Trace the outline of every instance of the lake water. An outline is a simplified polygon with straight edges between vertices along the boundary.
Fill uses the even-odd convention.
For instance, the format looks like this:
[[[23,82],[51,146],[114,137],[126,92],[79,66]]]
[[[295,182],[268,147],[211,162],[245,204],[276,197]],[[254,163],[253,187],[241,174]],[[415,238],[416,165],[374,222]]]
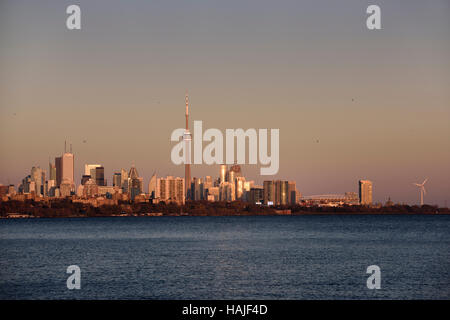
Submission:
[[[0,299],[450,299],[450,216],[402,216],[308,215],[303,216],[203,217],[141,217],[46,219],[0,219]],[[66,270],[69,265],[78,265],[81,269],[81,290],[67,290],[66,283],[68,276]],[[378,265],[381,269],[381,290],[369,290],[366,285],[368,265]]]

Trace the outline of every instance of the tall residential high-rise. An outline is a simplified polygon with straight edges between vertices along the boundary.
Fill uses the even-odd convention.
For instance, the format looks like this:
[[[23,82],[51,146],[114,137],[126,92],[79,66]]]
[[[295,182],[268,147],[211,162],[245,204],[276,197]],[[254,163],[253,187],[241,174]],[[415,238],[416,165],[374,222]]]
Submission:
[[[119,172],[115,172],[113,176],[113,186],[121,188],[122,187],[121,182],[122,184],[121,177],[121,173]]]
[[[178,204],[185,204],[185,179],[177,177],[175,178],[172,176],[168,176],[165,178],[161,178],[157,179],[156,190],[156,197],[160,199],[160,201],[169,202],[174,202]]]
[[[189,111],[188,113],[189,105],[189,100],[188,95],[186,92],[185,100],[186,108],[185,112],[186,122],[186,128],[184,133],[183,138],[185,145],[185,153],[186,151],[185,158],[185,193],[186,197],[190,198],[191,175],[190,161],[191,143],[192,138],[188,127],[188,121]]]
[[[367,180],[359,180],[359,200],[361,205],[371,205],[373,200],[372,197],[372,193],[373,185],[371,181]]]
[[[239,176],[235,178],[235,185],[236,199],[241,200],[243,200],[245,189],[245,178],[241,176]]]
[[[32,191],[36,191],[34,189],[34,183],[35,182],[31,181],[31,175],[29,175],[22,179],[22,183],[19,186],[19,193],[25,193],[23,194],[31,193]]]
[[[263,183],[263,187],[264,193],[263,200],[265,205],[273,205],[275,202],[275,193],[274,182],[272,181],[264,181]]]
[[[121,171],[121,185],[122,189],[124,192],[128,192],[128,172],[126,170],[122,168]]]
[[[288,204],[293,205],[297,204],[296,203],[296,182],[294,181],[289,181],[288,184]]]
[[[45,175],[45,170],[44,170],[39,167],[32,167],[30,176],[35,185],[35,191],[36,195],[39,195],[46,196],[45,183],[46,180]]]
[[[252,180],[248,181],[244,181],[244,188],[243,186],[244,192],[242,198],[242,200],[247,201],[249,200],[250,194],[251,189],[254,187],[254,181]]]
[[[277,180],[273,183],[275,183],[275,204],[278,205],[287,205],[288,203],[288,181]]]
[[[264,181],[264,204],[269,205],[271,204],[276,205],[287,205],[289,202],[289,182],[281,180],[277,180],[273,181]]]
[[[221,182],[219,188],[219,200],[222,201],[235,201],[236,199],[235,194],[235,186],[233,183],[229,182]]]
[[[259,204],[263,203],[264,199],[264,191],[263,187],[259,186],[255,186],[250,189],[250,190],[248,198],[248,201],[254,204]]]

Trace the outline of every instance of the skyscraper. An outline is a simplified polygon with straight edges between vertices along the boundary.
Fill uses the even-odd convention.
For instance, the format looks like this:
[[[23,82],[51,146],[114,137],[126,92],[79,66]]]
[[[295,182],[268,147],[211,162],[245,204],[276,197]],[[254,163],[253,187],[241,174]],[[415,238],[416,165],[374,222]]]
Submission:
[[[46,180],[45,175],[45,171],[39,167],[32,167],[31,172],[31,179],[35,184],[35,189],[36,195],[41,195],[45,196],[46,195],[45,188],[45,182]]]
[[[227,182],[229,182],[234,185],[235,183],[235,172],[230,170],[229,172],[228,170],[228,175]]]
[[[126,170],[122,168],[121,171],[121,185],[122,189],[124,192],[128,192],[128,172]]]
[[[62,181],[62,157],[56,157],[55,160],[56,178],[56,186],[59,187]]]
[[[225,182],[226,181],[227,171],[227,165],[223,164],[220,167],[220,179],[219,183]]]
[[[276,205],[287,205],[289,202],[289,182],[281,180],[277,180],[273,181],[264,181],[264,204],[269,205],[271,204]]]
[[[120,188],[122,187],[121,174],[120,172],[115,172],[113,176],[113,186],[119,187]]]
[[[251,188],[249,194],[248,201],[254,204],[261,204],[264,200],[264,191],[263,187],[258,186],[254,186],[256,187]]]
[[[275,202],[275,193],[274,182],[272,181],[264,181],[263,186],[264,194],[263,198],[265,206],[266,205],[273,205]]]
[[[95,182],[96,180],[96,169],[97,167],[101,167],[103,165],[97,164],[85,164],[85,171],[84,175],[89,175]]]
[[[288,203],[288,181],[276,180],[275,182],[274,180],[275,188],[275,204],[278,205],[287,205]]]
[[[56,186],[59,187],[64,181],[67,189],[67,184],[69,184],[72,191],[76,190],[75,189],[74,176],[74,155],[71,151],[72,151],[72,147],[70,147],[70,153],[66,151],[66,143],[63,155],[55,158],[56,180]]]
[[[62,181],[66,180],[72,184],[74,184],[74,156],[71,152],[67,152],[63,154],[62,159]]]
[[[74,157],[73,153],[69,152],[64,152],[64,153],[61,157],[57,157],[55,158],[56,180],[56,185],[59,187],[63,181],[66,181],[66,183],[71,183],[74,187]]]
[[[236,199],[244,200],[243,199],[245,188],[245,178],[241,176],[239,176],[235,178],[235,185]]]
[[[95,181],[98,186],[104,186],[106,185],[104,177],[104,167],[102,166],[100,166],[95,168]]]
[[[296,203],[296,182],[294,181],[289,181],[288,184],[288,204],[293,205],[297,204]]]
[[[128,192],[130,195],[131,199],[133,199],[138,195],[142,193],[142,179],[140,179],[137,170],[133,165],[130,169],[128,176]]]
[[[236,200],[235,195],[235,185],[230,182],[222,182],[220,183],[219,192],[219,200],[222,201],[234,201]]]
[[[205,199],[204,198],[204,185],[202,180],[203,179],[194,177],[192,180],[190,192],[191,192],[191,200],[195,200],[196,201]]]
[[[371,181],[367,180],[359,180],[359,200],[361,205],[371,205],[372,203],[372,190],[373,186]]]
[[[176,177],[170,176],[165,177],[167,178],[161,178],[157,179],[156,190],[156,197],[161,199],[159,201],[170,202],[175,202],[179,204],[185,204],[185,193],[184,195],[185,187],[185,182],[183,178]]]
[[[55,180],[56,182],[56,166],[49,161],[49,180]]]
[[[157,180],[156,173],[153,173],[153,174],[149,182],[148,189],[149,189],[148,191],[149,195],[152,199],[156,198],[156,186]]]
[[[185,158],[185,194],[187,198],[191,198],[189,190],[190,190],[191,180],[190,160],[191,140],[191,136],[190,132],[188,128],[188,114],[189,100],[187,92],[185,98],[186,108],[185,112],[186,122],[186,128],[184,133],[183,138],[185,145],[185,153],[186,151]]]

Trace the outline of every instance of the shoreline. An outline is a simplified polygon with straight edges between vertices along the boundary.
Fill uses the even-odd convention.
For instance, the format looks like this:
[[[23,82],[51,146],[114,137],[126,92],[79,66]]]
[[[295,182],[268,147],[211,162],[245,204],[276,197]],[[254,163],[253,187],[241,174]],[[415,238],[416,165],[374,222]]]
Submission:
[[[24,201],[12,201],[0,202],[0,218],[16,218],[25,219],[30,218],[89,217],[117,217],[148,216],[152,217],[165,216],[276,216],[315,215],[434,215],[450,214],[450,209],[431,205],[413,206],[402,204],[384,206],[376,205],[311,206],[307,206],[299,204],[270,206],[260,205],[240,201],[228,202],[190,201],[183,204],[172,203],[126,202],[97,206],[89,204],[74,202],[69,199],[62,199],[44,202],[30,200]]]
[[[301,213],[297,212],[293,214],[238,214],[216,215],[181,214],[121,214],[99,215],[93,215],[89,216],[83,215],[53,216],[38,216],[19,214],[10,214],[7,216],[0,216],[0,220],[21,219],[49,219],[86,218],[112,218],[135,217],[148,217],[152,218],[163,217],[269,217],[276,217],[285,216],[289,217],[298,216],[367,216],[439,216],[448,216],[450,213],[445,212],[437,213],[409,213],[387,212],[383,213],[365,212],[303,212]]]

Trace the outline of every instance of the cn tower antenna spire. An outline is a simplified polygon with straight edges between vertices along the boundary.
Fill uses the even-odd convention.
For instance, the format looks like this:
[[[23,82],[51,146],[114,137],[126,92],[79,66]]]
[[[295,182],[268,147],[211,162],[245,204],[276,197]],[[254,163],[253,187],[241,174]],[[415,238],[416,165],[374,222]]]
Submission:
[[[185,114],[186,118],[186,130],[188,130],[188,125],[189,109],[188,111],[189,107],[189,97],[187,91],[186,92],[185,98],[186,108]]]

